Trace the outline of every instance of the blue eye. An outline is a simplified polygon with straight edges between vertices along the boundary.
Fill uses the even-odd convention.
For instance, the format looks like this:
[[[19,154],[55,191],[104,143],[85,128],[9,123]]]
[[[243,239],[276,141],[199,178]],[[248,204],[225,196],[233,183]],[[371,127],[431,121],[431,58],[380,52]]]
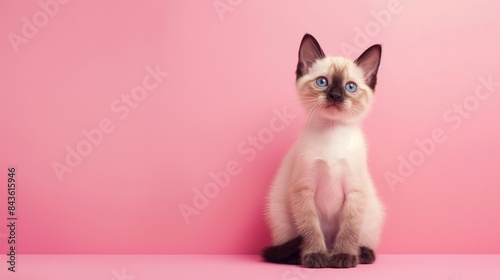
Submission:
[[[321,76],[316,79],[316,82],[317,86],[321,87],[325,87],[328,86],[328,79],[327,81],[326,77]]]
[[[352,82],[348,82],[345,86],[345,88],[347,91],[352,93],[356,91],[357,89],[357,88],[356,84]]]

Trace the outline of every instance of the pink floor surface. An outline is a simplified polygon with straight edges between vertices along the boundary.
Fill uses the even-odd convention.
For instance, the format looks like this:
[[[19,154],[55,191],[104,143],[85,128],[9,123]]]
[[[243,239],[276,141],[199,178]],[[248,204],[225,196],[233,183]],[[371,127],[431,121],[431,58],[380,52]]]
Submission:
[[[262,262],[258,256],[254,255],[22,255],[17,257],[15,273],[8,271],[5,261],[0,264],[0,279],[5,280],[46,280],[56,280],[60,279],[71,280],[114,280],[195,279],[199,280],[210,279],[257,279],[295,280],[312,279],[360,279],[409,280],[413,279],[426,280],[490,280],[500,280],[500,255],[379,255],[375,264],[369,265],[359,265],[355,268],[349,269],[305,269],[295,266],[270,264]]]

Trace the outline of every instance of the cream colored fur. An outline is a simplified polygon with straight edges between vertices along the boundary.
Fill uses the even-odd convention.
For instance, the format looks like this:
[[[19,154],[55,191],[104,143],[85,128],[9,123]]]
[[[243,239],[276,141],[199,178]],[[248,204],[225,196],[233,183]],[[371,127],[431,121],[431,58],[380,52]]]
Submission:
[[[352,61],[342,57],[325,57],[314,62],[304,75],[297,80],[297,90],[301,101],[308,114],[307,123],[301,135],[286,156],[276,176],[269,193],[267,207],[267,219],[271,230],[273,245],[278,245],[300,235],[304,238],[302,249],[302,259],[311,254],[333,255],[343,253],[357,256],[360,246],[375,249],[379,241],[384,215],[383,207],[377,196],[367,165],[367,152],[365,140],[360,125],[363,118],[368,112],[372,104],[374,96],[372,89],[365,83],[366,71]],[[334,106],[327,99],[323,91],[316,84],[316,77],[323,76],[330,78],[334,75],[341,76],[344,84],[351,81],[357,84],[357,92],[348,95],[342,104]]]

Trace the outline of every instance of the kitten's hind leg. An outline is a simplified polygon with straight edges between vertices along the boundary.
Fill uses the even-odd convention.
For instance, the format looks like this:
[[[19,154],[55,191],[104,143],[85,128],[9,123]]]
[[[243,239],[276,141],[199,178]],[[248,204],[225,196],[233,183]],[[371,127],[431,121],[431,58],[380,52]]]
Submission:
[[[384,212],[381,204],[375,196],[372,196],[368,198],[367,209],[361,230],[360,239],[359,252],[358,256],[361,264],[370,264],[374,263],[376,259],[376,255],[374,251],[379,242],[382,226],[384,216]]]
[[[302,236],[297,237],[279,245],[266,247],[263,251],[262,254],[263,259],[267,262],[275,263],[290,264],[300,264],[300,247],[302,243]]]
[[[262,252],[263,259],[267,262],[287,264],[300,264],[301,247],[303,239],[297,232],[290,216],[288,212],[285,200],[279,196],[275,196],[270,201],[269,208],[267,213],[268,223],[271,230],[273,245],[265,248]]]

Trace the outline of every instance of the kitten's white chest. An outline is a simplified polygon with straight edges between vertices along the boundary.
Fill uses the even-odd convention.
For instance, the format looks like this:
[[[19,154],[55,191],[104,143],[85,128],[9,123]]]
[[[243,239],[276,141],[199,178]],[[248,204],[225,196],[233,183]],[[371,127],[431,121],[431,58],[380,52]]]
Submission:
[[[317,158],[312,166],[315,170],[315,175],[314,195],[319,217],[323,224],[332,224],[329,222],[333,221],[341,206],[344,199],[344,193],[342,185],[342,178],[344,175],[341,166],[342,162],[330,161]]]
[[[333,233],[336,227],[336,218],[344,201],[346,193],[350,191],[345,182],[354,176],[361,163],[365,157],[365,150],[363,137],[358,127],[338,127],[323,131],[316,131],[310,132],[310,135],[304,135],[304,141],[307,143],[301,147],[308,147],[305,153],[307,159],[312,167],[310,175],[313,182],[313,190],[317,209],[323,231]]]

